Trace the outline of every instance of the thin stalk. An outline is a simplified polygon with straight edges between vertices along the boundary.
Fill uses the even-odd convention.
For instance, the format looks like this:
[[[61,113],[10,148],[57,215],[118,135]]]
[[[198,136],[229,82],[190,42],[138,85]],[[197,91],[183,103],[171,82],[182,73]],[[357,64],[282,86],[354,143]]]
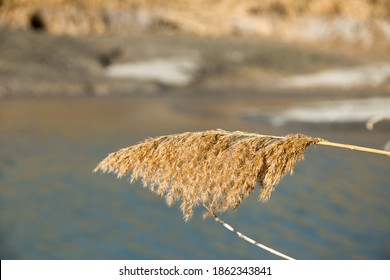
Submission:
[[[390,156],[390,151],[387,151],[383,150],[364,147],[360,146],[345,144],[327,141],[328,140],[324,140],[317,142],[316,145],[328,146],[335,147],[352,150],[370,153],[378,154],[383,155]],[[286,137],[281,136],[267,135],[263,135],[252,133],[243,133],[243,135],[247,136],[268,137],[276,139],[283,139]]]
[[[390,151],[375,149],[365,147],[339,143],[331,142],[325,140],[315,143],[318,145],[329,146],[347,149],[364,152],[378,154],[389,156],[390,156]]]
[[[247,236],[236,230],[231,226],[219,218],[215,213],[210,210],[207,206],[203,205],[206,210],[211,214],[215,221],[219,223],[229,230],[233,232],[246,241],[271,253],[279,256],[285,259],[290,260],[295,260],[295,259],[284,254],[267,246],[260,243],[252,239]]]

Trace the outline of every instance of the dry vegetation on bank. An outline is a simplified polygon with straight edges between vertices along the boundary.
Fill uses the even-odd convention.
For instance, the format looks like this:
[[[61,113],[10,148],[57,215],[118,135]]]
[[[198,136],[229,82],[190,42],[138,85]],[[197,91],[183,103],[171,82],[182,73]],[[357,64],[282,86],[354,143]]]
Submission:
[[[223,36],[237,34],[273,37],[296,41],[345,41],[371,47],[378,44],[385,45],[390,41],[390,0],[384,0],[319,0],[315,1],[309,0],[270,0],[266,1],[244,0],[195,1],[185,0],[172,1],[162,0],[116,0],[110,1],[96,0],[45,0],[1,0],[0,5],[0,25],[21,28],[30,28],[43,29],[51,33],[76,35],[89,34],[121,33],[155,31],[181,32],[204,36]]]

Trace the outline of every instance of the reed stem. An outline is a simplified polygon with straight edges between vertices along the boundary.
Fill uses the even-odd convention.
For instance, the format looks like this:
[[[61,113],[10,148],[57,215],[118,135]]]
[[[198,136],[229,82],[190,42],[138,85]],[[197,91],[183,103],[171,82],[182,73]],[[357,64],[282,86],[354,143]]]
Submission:
[[[318,145],[329,146],[347,149],[364,152],[378,154],[383,155],[390,156],[390,151],[381,150],[377,149],[369,148],[365,147],[339,143],[331,142],[325,140],[317,143],[316,144]]]
[[[335,147],[352,150],[370,153],[378,154],[383,155],[390,156],[390,151],[388,151],[377,149],[370,148],[359,146],[354,145],[332,142],[325,140],[324,140],[317,142],[316,145],[328,146]],[[276,139],[282,139],[286,138],[284,136],[264,135],[257,134],[253,133],[243,133],[243,135],[247,136],[268,137]]]
[[[281,257],[288,260],[295,260],[295,259],[280,252],[267,246],[260,243],[252,239],[247,236],[236,230],[231,226],[222,220],[212,211],[206,206],[203,203],[203,206],[211,215],[214,219],[214,220],[222,225],[229,230],[233,232],[246,241],[271,253]]]

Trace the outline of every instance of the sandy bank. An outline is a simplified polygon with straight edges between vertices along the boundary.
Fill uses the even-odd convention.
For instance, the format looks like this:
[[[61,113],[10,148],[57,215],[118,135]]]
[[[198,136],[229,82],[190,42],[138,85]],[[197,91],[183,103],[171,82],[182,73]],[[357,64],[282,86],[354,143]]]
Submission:
[[[208,38],[193,36],[149,35],[115,35],[74,37],[64,36],[55,36],[45,33],[2,29],[0,33],[0,97],[93,96],[102,96],[159,94],[169,92],[192,93],[213,92],[227,92],[264,94],[270,92],[285,94],[289,92],[312,93],[312,88],[324,88],[328,94],[368,95],[389,94],[389,70],[382,58],[357,55],[352,53],[325,51],[270,40],[255,38]],[[321,73],[330,74],[341,73],[340,78],[345,81],[330,88],[323,84],[314,83],[321,78]],[[312,86],[305,89],[288,84],[295,83],[303,77],[307,83],[313,82]],[[380,80],[370,77],[382,68]],[[357,86],[351,85],[357,79]],[[352,77],[351,82],[347,79],[348,75]],[[362,77],[366,75],[366,84]],[[374,65],[385,65],[381,68]]]
[[[325,44],[344,43],[367,49],[389,49],[390,35],[390,2],[386,0],[380,1],[358,0],[319,0],[315,1],[303,0],[273,0],[265,1],[245,0],[241,1],[235,0],[208,1],[204,0],[195,1],[185,0],[176,1],[156,0],[95,1],[91,0],[82,1],[70,0],[34,0],[30,1],[18,0],[3,0],[0,4],[0,25],[13,28],[43,30],[53,34],[79,35],[96,34],[163,33],[178,33],[202,36],[226,36],[237,35],[263,37],[295,42],[305,42]]]

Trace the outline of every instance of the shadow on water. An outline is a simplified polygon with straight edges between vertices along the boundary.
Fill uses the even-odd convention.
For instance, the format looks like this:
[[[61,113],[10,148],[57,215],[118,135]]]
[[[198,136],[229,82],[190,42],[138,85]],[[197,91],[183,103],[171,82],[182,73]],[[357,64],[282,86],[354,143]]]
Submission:
[[[192,97],[162,96],[108,99],[18,100],[6,100],[1,102],[0,151],[0,179],[1,185],[0,206],[2,214],[0,218],[0,252],[2,259],[255,259],[274,259],[275,257],[241,240],[210,219],[202,220],[202,210],[198,209],[189,223],[184,223],[178,205],[168,208],[163,200],[141,186],[141,181],[131,184],[125,179],[117,180],[111,175],[92,174],[92,169],[108,153],[136,143],[148,137],[185,131],[194,131],[218,128],[273,134],[300,132],[337,141],[380,148],[389,135],[387,130],[368,133],[356,127],[348,130],[316,129],[302,125],[274,127],[266,122],[250,120],[240,117],[243,108],[260,103],[255,96],[222,98],[215,96]],[[268,203],[257,202],[258,191],[251,195],[236,212],[224,213],[220,215],[239,230],[264,243],[298,259],[388,259],[390,246],[388,213],[390,209],[388,202],[389,195],[388,158],[322,147],[315,147],[306,151],[306,160],[298,164],[293,176],[286,176],[279,185]],[[12,164],[7,164],[7,158],[12,159]]]

